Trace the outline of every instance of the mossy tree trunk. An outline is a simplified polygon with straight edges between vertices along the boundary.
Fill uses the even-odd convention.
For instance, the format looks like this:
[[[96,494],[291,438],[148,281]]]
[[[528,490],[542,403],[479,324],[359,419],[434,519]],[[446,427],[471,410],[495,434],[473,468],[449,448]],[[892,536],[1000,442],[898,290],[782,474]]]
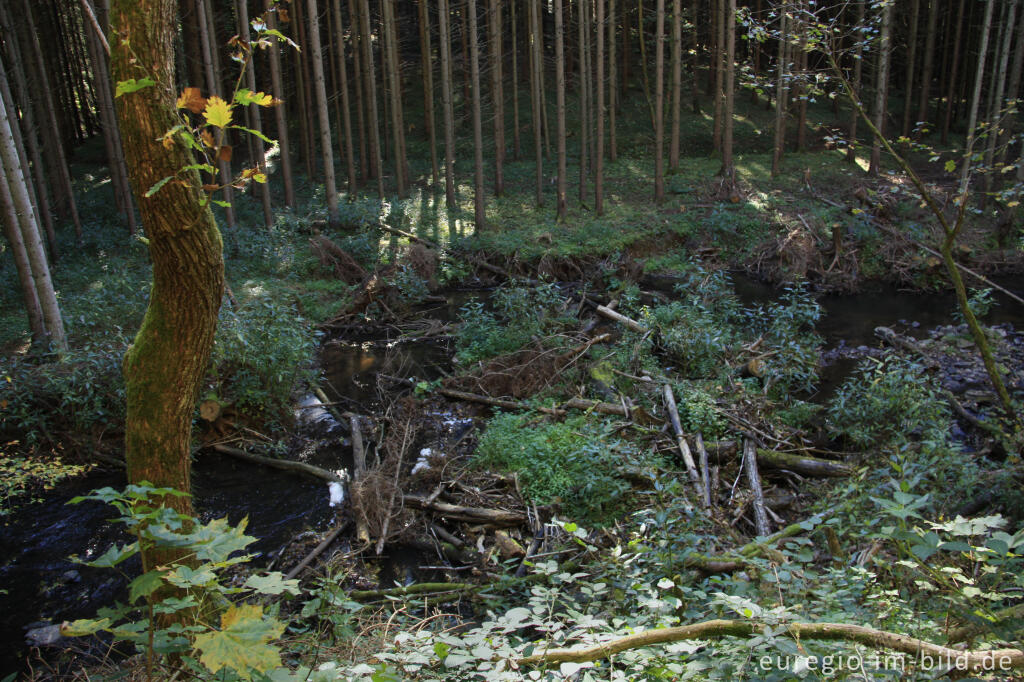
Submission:
[[[192,178],[192,187],[170,182],[149,198],[144,195],[159,180],[194,162],[190,154],[180,143],[165,149],[160,138],[176,123],[173,57],[177,0],[113,0],[110,40],[112,71],[115,81],[149,76],[157,85],[118,98],[117,114],[131,180],[141,214],[153,266],[153,283],[148,307],[140,330],[124,359],[127,394],[126,453],[129,481],[190,490],[190,434],[196,398],[209,361],[224,285],[222,240],[208,203],[203,205],[198,176]],[[191,511],[190,497],[171,497],[165,503],[187,513]]]

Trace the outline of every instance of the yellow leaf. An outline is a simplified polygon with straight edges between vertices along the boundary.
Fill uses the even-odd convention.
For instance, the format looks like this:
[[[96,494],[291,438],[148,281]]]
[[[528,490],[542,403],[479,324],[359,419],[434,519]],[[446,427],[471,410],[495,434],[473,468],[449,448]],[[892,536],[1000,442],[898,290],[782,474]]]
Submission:
[[[185,87],[177,101],[177,108],[182,109],[187,109],[197,114],[202,113],[207,105],[207,100],[201,96],[201,92],[199,88],[193,87]]]
[[[210,671],[216,672],[223,668],[233,669],[242,679],[250,680],[252,671],[264,672],[280,665],[281,661],[278,650],[268,642],[280,637],[284,630],[284,624],[272,618],[263,617],[262,606],[251,604],[243,604],[237,607],[233,605],[221,616],[221,630],[197,635],[194,646],[202,652],[200,660]]]
[[[266,174],[262,173],[257,173],[252,176],[253,180],[258,183],[263,184],[267,182],[267,178]]]
[[[215,142],[213,136],[208,130],[204,130],[200,133],[200,137],[203,143],[208,147],[215,147]]]
[[[231,107],[226,101],[221,98],[216,96],[211,96],[208,100],[203,114],[208,124],[223,128],[231,124],[232,117],[232,112]]]

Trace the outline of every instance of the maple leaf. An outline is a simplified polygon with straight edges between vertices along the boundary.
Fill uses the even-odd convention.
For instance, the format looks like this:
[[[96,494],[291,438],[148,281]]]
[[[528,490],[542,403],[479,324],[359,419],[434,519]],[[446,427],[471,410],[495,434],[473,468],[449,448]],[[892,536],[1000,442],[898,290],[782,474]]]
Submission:
[[[198,114],[203,112],[207,105],[207,99],[202,97],[200,89],[196,87],[186,87],[179,96],[177,100],[177,108],[182,109],[187,109],[192,112]]]
[[[230,668],[245,680],[251,679],[251,671],[264,672],[281,665],[280,652],[268,643],[283,633],[285,624],[272,618],[264,618],[262,606],[253,604],[243,604],[237,607],[233,605],[221,616],[221,631],[200,634],[195,637],[195,648],[201,651],[200,662],[212,672],[216,672],[223,668]]]
[[[232,113],[231,106],[224,100],[217,96],[211,96],[207,101],[203,114],[208,124],[214,126],[223,128],[229,125],[232,119]]]

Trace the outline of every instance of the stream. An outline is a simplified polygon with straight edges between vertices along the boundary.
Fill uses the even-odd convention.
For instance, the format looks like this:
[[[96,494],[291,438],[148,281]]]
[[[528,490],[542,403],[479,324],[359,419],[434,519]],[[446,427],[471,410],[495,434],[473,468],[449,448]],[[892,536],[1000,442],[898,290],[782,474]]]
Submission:
[[[111,507],[93,502],[67,507],[67,500],[103,486],[123,487],[123,473],[96,472],[63,484],[6,518],[0,543],[0,675],[25,669],[27,629],[93,616],[97,608],[123,597],[124,582],[109,569],[93,569],[75,564],[66,557],[75,553],[85,558],[99,556],[114,542],[124,541],[117,526],[106,522],[113,514]],[[325,531],[335,518],[325,485],[317,481],[253,465],[212,453],[199,456],[194,467],[195,506],[203,521],[226,516],[233,524],[249,516],[248,533],[259,539],[250,549],[259,555],[255,563],[263,566],[291,539],[306,530]],[[834,388],[856,364],[835,353],[835,349],[879,346],[872,330],[881,324],[911,335],[951,321],[956,302],[951,294],[922,294],[881,286],[856,295],[820,297],[824,314],[818,329],[825,339],[826,362],[821,393]],[[450,362],[445,344],[435,341],[401,342],[369,338],[326,341],[320,355],[329,399],[342,403],[341,409],[365,412],[380,407],[376,373],[436,379]],[[734,286],[745,305],[774,299],[778,292],[754,280],[734,275]],[[997,294],[998,305],[986,321],[1024,327],[1024,307]],[[427,313],[439,322],[450,321],[465,301],[487,297],[490,292],[452,292],[448,303]],[[339,469],[350,455],[347,448],[335,447],[316,453],[320,465]],[[1020,294],[1024,283],[1020,277],[999,279],[1000,284]],[[840,359],[828,362],[829,352]]]

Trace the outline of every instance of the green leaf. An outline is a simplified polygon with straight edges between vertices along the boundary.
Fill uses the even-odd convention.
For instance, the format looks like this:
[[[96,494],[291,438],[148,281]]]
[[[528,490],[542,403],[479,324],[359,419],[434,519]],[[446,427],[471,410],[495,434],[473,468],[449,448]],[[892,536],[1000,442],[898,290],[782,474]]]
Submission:
[[[255,590],[263,594],[278,595],[287,592],[293,595],[298,595],[300,592],[298,579],[285,579],[283,574],[278,572],[274,572],[264,576],[254,575],[250,575],[244,584],[244,586]]]
[[[182,172],[186,172],[192,170],[197,170],[204,171],[210,173],[216,173],[216,169],[212,165],[205,163],[197,163],[195,164],[187,165],[181,169]]]
[[[99,619],[79,619],[67,624],[61,625],[60,630],[61,635],[68,637],[87,636],[108,628],[111,623],[110,618],[101,618]]]
[[[196,569],[186,566],[181,565],[176,567],[174,571],[166,575],[166,581],[180,588],[196,587],[200,587],[208,584],[216,580],[217,576],[208,566],[201,566]]]
[[[263,617],[262,606],[249,604],[238,606],[232,605],[221,617],[221,631],[196,635],[195,648],[201,651],[200,662],[211,671],[216,673],[224,667],[233,670],[244,680],[251,680],[251,671],[265,672],[281,665],[280,653],[268,643],[283,633],[285,625],[277,620]]]
[[[115,566],[126,560],[138,552],[138,543],[133,543],[124,546],[112,545],[105,553],[93,561],[83,562],[86,565],[103,568],[110,568]]]
[[[261,92],[254,92],[246,88],[241,88],[234,94],[234,102],[243,106],[255,104],[261,106],[270,106],[274,101],[271,95]]]
[[[248,519],[244,518],[236,527],[232,527],[226,518],[213,520],[197,529],[189,536],[192,544],[196,545],[196,556],[198,560],[216,563],[224,561],[234,552],[242,550],[257,539],[244,534]]]
[[[227,201],[213,199],[210,201],[214,204],[223,208],[231,207],[231,203]]]
[[[947,160],[944,166],[945,171],[951,173],[956,170],[956,162],[953,160]]]
[[[116,86],[115,98],[120,97],[125,94],[129,94],[143,89],[155,85],[155,81],[147,76],[137,80],[133,78],[118,82]]]
[[[233,125],[235,126],[230,126],[230,129],[239,130],[246,133],[254,136],[270,144],[275,144],[275,141],[259,131],[242,126],[238,125]]]
[[[152,570],[139,576],[132,581],[129,586],[129,598],[130,602],[134,602],[140,597],[147,597],[164,585],[163,572],[159,570]]]
[[[149,198],[155,194],[165,185],[176,176],[166,176],[157,182],[148,189],[144,195],[145,198]]]

